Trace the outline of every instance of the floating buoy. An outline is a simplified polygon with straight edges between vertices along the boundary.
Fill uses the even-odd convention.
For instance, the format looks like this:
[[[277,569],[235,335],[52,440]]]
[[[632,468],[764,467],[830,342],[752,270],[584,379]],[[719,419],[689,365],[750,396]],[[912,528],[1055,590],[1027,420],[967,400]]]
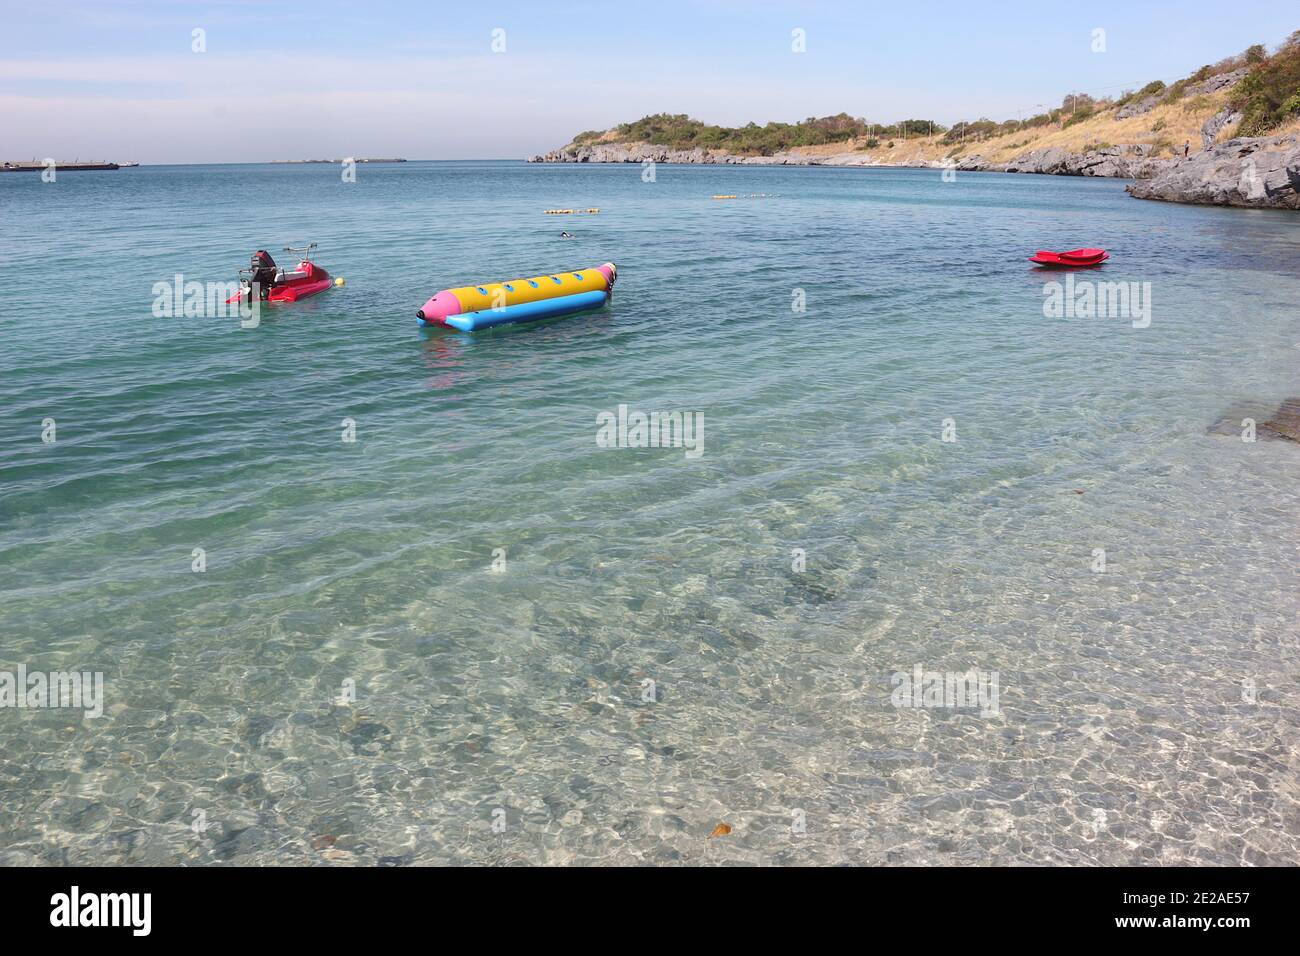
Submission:
[[[345,281],[343,277],[335,277],[335,283],[334,283],[336,287],[341,287],[345,285]]]

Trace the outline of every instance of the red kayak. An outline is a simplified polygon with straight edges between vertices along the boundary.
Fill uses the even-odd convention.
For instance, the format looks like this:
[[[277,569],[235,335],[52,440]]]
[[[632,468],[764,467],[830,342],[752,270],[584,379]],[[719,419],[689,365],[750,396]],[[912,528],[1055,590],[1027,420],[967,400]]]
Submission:
[[[1062,252],[1057,252],[1046,250],[1039,250],[1028,260],[1038,265],[1052,267],[1082,267],[1098,265],[1110,257],[1105,249],[1095,248],[1081,248]]]
[[[229,304],[249,297],[251,286],[256,283],[263,292],[263,302],[293,302],[322,292],[334,285],[335,281],[325,269],[311,262],[309,256],[316,246],[314,242],[300,249],[285,246],[285,251],[300,254],[300,261],[293,271],[279,270],[270,254],[260,249],[251,256],[249,269],[240,270],[240,291],[228,299]]]

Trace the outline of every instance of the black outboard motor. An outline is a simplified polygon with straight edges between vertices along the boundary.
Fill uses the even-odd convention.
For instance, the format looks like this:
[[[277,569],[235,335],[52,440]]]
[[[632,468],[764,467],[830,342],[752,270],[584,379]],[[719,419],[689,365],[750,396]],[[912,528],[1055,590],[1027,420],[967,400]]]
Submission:
[[[275,262],[269,253],[263,250],[257,250],[250,258],[250,284],[255,285],[259,290],[260,298],[266,301],[274,284],[278,270]]]

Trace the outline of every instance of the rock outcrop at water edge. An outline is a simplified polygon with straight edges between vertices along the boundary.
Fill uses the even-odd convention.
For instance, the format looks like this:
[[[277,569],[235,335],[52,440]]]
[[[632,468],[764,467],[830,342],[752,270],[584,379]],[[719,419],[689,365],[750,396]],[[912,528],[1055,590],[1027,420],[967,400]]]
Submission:
[[[1237,138],[1183,160],[1170,164],[1155,178],[1130,184],[1126,190],[1136,198],[1178,202],[1258,208],[1300,209],[1300,137],[1288,135],[1277,137]]]
[[[1154,175],[1163,168],[1163,161],[1151,157],[1151,147],[1143,145],[1109,147],[1077,154],[1057,147],[1032,151],[1008,163],[991,163],[976,155],[945,161],[921,160],[896,164],[883,163],[864,151],[816,156],[782,152],[765,156],[741,156],[721,150],[704,149],[678,150],[647,144],[598,144],[564,148],[528,158],[531,163],[642,163],[828,166],[865,166],[898,165],[920,168],[949,168],[969,172],[1011,172],[1125,178],[1142,178]]]
[[[1151,146],[1137,144],[1102,148],[1076,153],[1057,147],[1035,150],[1025,154],[1007,163],[988,168],[1010,172],[1139,179],[1149,178],[1161,172],[1167,162],[1153,158]]]

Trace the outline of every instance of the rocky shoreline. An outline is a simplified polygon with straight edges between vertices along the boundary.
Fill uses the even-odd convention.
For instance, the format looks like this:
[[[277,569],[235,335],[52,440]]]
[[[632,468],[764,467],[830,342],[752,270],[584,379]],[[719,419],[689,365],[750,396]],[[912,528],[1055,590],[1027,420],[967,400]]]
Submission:
[[[951,169],[970,172],[1012,172],[1127,178],[1147,178],[1158,174],[1165,162],[1151,157],[1151,147],[1142,145],[1110,147],[1075,154],[1059,148],[1035,149],[1007,163],[991,163],[977,155],[944,161],[919,161],[883,164],[864,152],[849,152],[823,156],[789,153],[778,153],[766,156],[744,156],[721,150],[703,149],[677,150],[645,143],[568,147],[528,158],[529,163],[633,163],[830,166]]]
[[[832,166],[954,169],[963,172],[993,172],[1102,177],[1137,180],[1127,190],[1137,198],[1189,203],[1300,210],[1300,137],[1290,136],[1233,139],[1214,147],[1212,139],[1238,117],[1218,114],[1202,128],[1203,150],[1187,159],[1157,159],[1149,145],[1123,145],[1078,152],[1054,147],[1030,151],[1008,162],[988,162],[978,154],[954,160],[882,163],[862,151],[823,156],[779,152],[769,156],[746,156],[702,148],[679,150],[644,143],[571,146],[528,158],[531,163],[621,163]]]
[[[1130,184],[1127,188],[1129,194],[1137,198],[1176,202],[1256,208],[1300,210],[1300,137],[1294,136],[1238,138],[1166,166],[1153,177]]]

